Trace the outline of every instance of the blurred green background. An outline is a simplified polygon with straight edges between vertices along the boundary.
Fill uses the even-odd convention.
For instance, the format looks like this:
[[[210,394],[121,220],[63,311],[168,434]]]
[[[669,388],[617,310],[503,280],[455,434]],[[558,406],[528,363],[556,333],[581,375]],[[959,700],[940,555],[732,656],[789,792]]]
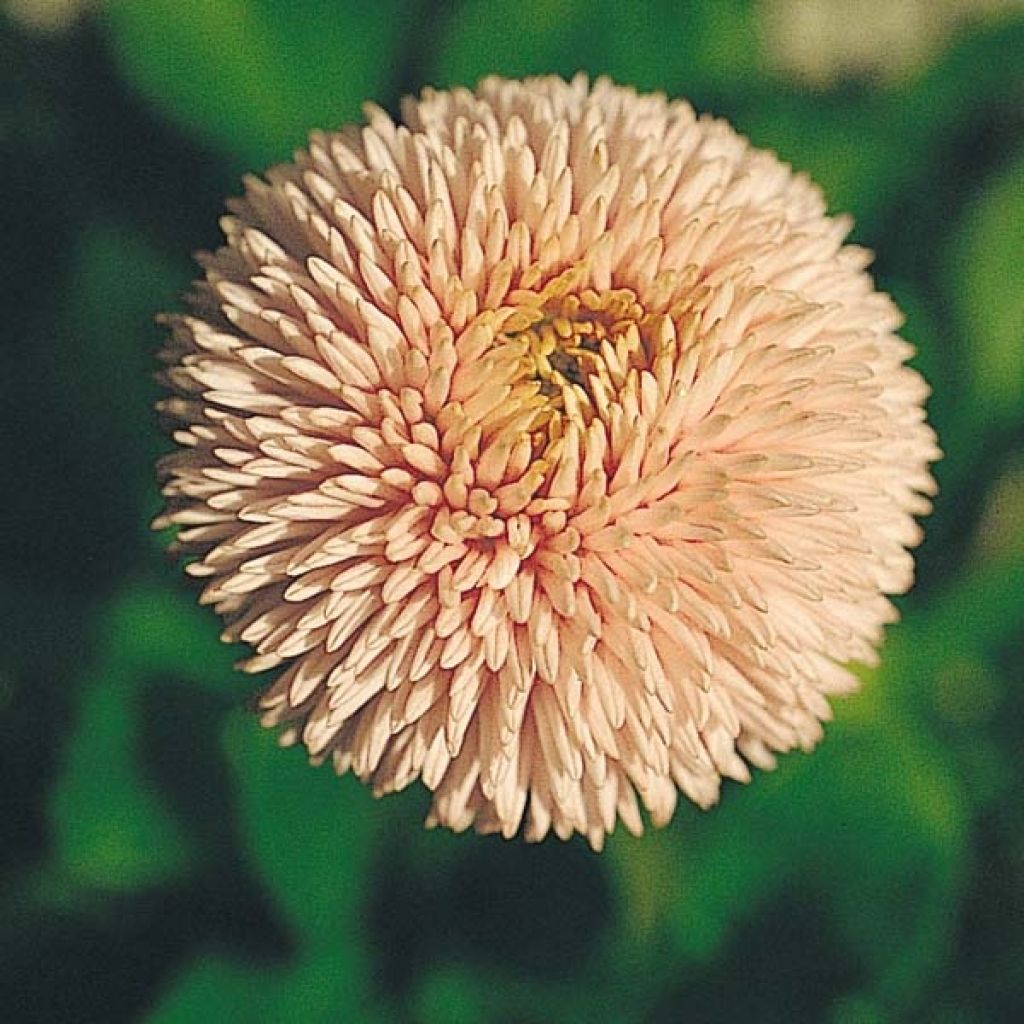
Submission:
[[[1024,362],[1024,5],[1006,0],[780,0],[692,3],[571,0],[339,3],[274,0],[7,0],[0,8],[0,210],[7,305],[2,320],[0,762],[3,822],[0,850],[0,1017],[11,1022],[374,1021],[449,1022],[658,1021],[992,1022],[1024,1020]],[[233,652],[146,525],[158,506],[151,464],[166,447],[152,416],[156,310],[171,308],[194,272],[189,253],[218,244],[217,218],[242,173],[288,157],[309,130],[355,118],[365,97],[389,106],[423,84],[473,83],[481,74],[583,70],[692,99],[819,180],[835,209],[856,215],[855,239],[877,250],[876,277],[906,311],[919,365],[935,387],[929,410],[948,456],[937,468],[942,490],[919,560],[919,581],[861,694],[844,702],[815,755],[792,755],[749,788],[727,784],[721,806],[707,815],[683,807],[670,827],[637,840],[618,834],[598,857],[580,841],[527,845],[420,830],[427,799],[417,789],[378,803],[356,781],[308,768],[299,750],[280,751],[248,711],[255,682],[232,672]]]

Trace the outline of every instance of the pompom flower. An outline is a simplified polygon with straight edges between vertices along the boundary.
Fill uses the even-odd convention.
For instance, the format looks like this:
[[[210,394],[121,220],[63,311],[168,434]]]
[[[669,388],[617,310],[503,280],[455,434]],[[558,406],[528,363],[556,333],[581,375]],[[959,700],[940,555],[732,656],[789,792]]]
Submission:
[[[175,544],[226,625],[225,638],[255,647],[248,671],[282,668],[261,701],[265,722],[387,794],[419,778],[434,794],[428,823],[536,838],[582,832],[597,849],[618,820],[640,833],[642,804],[656,825],[671,818],[679,791],[704,808],[717,801],[722,776],[747,781],[750,764],[770,769],[776,752],[815,746],[832,697],[857,685],[844,662],[871,662],[893,607],[884,595],[906,591],[933,480],[926,467],[939,454],[921,408],[928,387],[904,362],[913,348],[894,334],[902,317],[864,271],[871,254],[842,242],[851,222],[827,216],[819,189],[718,120],[696,116],[690,105],[580,77],[483,81],[476,90],[428,91],[403,103],[401,123],[369,105],[366,126],[312,134],[308,150],[247,185],[222,222],[228,244],[206,257],[188,315],[171,316],[163,379],[175,394],[161,403],[180,448],[161,463],[166,509],[156,525],[179,527]]]

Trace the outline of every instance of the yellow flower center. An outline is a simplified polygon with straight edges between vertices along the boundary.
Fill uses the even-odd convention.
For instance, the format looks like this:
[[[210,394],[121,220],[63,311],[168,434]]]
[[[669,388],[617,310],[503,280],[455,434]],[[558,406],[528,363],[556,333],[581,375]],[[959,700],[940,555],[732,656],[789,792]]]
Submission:
[[[609,406],[627,387],[636,387],[639,372],[652,369],[658,357],[666,355],[666,332],[658,329],[666,314],[649,314],[639,302],[636,293],[627,288],[598,291],[591,288],[569,291],[573,280],[565,274],[541,292],[515,292],[515,307],[501,329],[499,348],[517,360],[513,378],[521,399],[536,409],[530,428],[536,455],[563,435],[566,419],[585,428],[595,416],[605,417]]]
[[[578,398],[591,405],[590,377],[597,376],[607,388],[615,385],[609,367],[632,365],[643,344],[640,328],[645,313],[629,289],[618,289],[601,294],[589,289],[581,295],[569,295],[556,302],[525,313],[533,322],[518,334],[527,344],[526,359],[528,372],[540,383],[540,391],[558,405],[565,388],[579,389]]]

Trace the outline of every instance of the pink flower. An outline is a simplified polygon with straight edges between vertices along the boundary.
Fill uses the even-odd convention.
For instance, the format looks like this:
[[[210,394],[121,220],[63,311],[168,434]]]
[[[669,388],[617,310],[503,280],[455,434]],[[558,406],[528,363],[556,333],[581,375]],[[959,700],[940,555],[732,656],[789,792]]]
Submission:
[[[844,662],[871,662],[893,608],[885,596],[910,587],[917,515],[928,512],[936,438],[924,420],[925,381],[904,363],[913,349],[894,334],[902,317],[866,274],[867,251],[842,244],[851,222],[827,216],[818,188],[732,131],[680,102],[579,78],[483,81],[476,91],[427,92],[404,103],[402,124],[368,106],[368,125],[311,137],[309,150],[247,185],[223,222],[228,243],[212,256],[163,356],[178,450],[161,463],[167,507],[156,525],[179,527],[175,545],[227,626],[224,637],[254,646],[247,670],[283,669],[263,698],[264,721],[387,794],[419,778],[434,794],[429,823],[512,835],[583,834],[598,849],[618,818],[639,833],[642,803],[656,825],[671,818],[679,789],[704,808],[716,802],[722,776],[747,781],[750,764],[771,768],[775,752],[815,746],[831,697],[856,687]]]

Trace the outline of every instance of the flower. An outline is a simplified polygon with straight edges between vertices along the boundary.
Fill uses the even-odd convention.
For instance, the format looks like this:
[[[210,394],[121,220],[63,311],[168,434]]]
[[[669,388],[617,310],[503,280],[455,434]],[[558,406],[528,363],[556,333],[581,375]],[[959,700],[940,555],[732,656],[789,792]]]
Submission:
[[[873,290],[865,249],[842,244],[851,222],[827,216],[818,188],[718,120],[696,116],[689,105],[582,77],[483,81],[476,90],[428,91],[403,103],[401,124],[369,105],[366,126],[312,134],[308,150],[247,185],[222,223],[228,243],[203,261],[189,315],[172,316],[163,377],[175,394],[162,403],[180,448],[161,463],[167,507],[155,525],[179,527],[175,545],[227,626],[223,638],[254,646],[247,671],[284,667],[261,700],[265,722],[387,794],[420,778],[434,794],[428,823],[529,837],[582,832],[597,849],[618,820],[639,834],[642,803],[655,825],[669,821],[680,791],[704,808],[717,801],[722,776],[747,781],[749,764],[771,768],[775,752],[814,747],[830,714],[828,699],[857,685],[844,662],[874,663],[883,625],[896,617],[886,595],[907,590],[932,480],[926,465],[939,454],[922,408],[928,387],[904,362],[913,348],[894,334],[902,318],[888,297]]]

